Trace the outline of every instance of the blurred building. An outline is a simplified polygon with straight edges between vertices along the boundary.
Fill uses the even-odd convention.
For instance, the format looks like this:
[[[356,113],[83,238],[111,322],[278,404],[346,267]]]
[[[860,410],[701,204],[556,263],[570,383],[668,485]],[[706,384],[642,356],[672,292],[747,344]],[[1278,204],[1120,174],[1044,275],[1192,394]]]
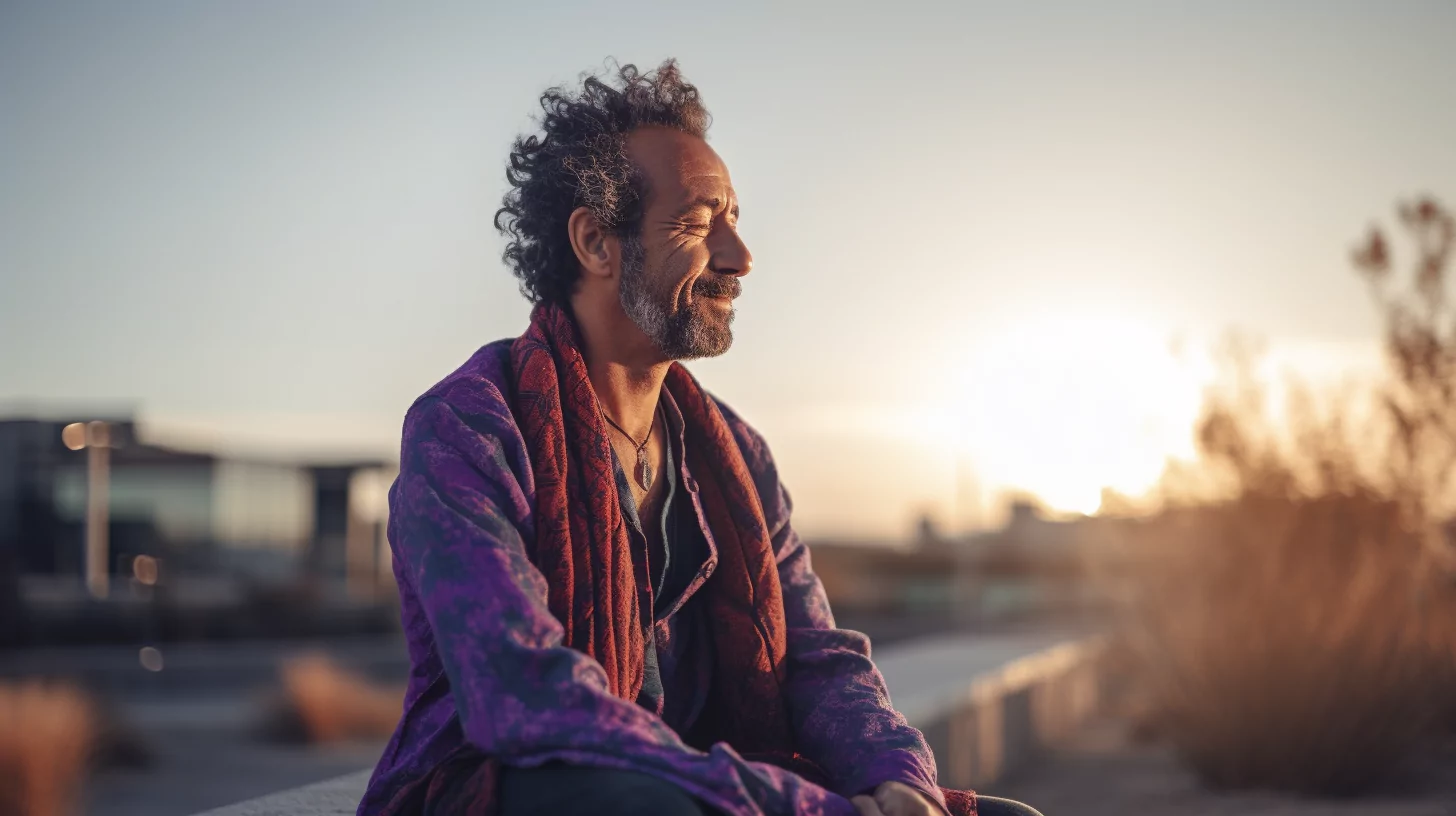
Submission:
[[[823,540],[811,542],[814,567],[838,613],[909,618],[939,618],[965,623],[980,623],[1084,613],[1097,607],[1102,597],[1090,574],[1090,556],[1115,520],[1088,517],[1050,518],[1028,503],[1017,503],[1004,527],[967,535],[945,536],[927,521],[918,526],[916,539],[909,542],[854,542]]]
[[[369,583],[389,569],[383,531],[387,511],[385,493],[396,469],[391,462],[375,459],[335,462],[302,462],[237,457],[152,444],[139,437],[135,421],[126,417],[20,417],[0,418],[0,549],[14,574],[68,579],[82,575],[88,478],[86,453],[67,448],[61,430],[76,420],[104,420],[111,428],[109,480],[109,573],[129,576],[134,558],[142,554],[164,559],[174,574],[221,574],[261,581],[282,581],[304,575],[338,585],[363,578]]]

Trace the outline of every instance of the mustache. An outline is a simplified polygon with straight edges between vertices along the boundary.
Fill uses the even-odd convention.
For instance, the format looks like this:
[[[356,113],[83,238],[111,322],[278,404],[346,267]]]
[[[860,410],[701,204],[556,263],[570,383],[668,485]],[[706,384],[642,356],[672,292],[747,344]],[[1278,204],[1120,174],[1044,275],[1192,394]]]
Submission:
[[[735,299],[741,295],[742,286],[740,280],[736,277],[712,274],[704,274],[695,283],[692,290],[694,295],[702,297],[719,297]]]

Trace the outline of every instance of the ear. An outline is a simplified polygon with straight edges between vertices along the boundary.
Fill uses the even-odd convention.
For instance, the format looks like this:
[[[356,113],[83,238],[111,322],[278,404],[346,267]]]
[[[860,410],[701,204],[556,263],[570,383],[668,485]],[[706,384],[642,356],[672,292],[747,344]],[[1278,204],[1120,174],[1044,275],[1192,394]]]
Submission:
[[[609,279],[620,270],[620,243],[617,237],[603,228],[589,209],[585,207],[577,207],[570,216],[567,227],[570,242],[585,277]]]

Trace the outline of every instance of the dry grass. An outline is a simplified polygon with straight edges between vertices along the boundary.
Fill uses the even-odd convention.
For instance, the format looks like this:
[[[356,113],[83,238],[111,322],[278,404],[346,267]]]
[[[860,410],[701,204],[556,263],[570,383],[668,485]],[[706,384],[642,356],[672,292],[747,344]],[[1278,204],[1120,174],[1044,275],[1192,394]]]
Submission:
[[[302,738],[311,743],[389,737],[401,716],[403,689],[378,685],[339,667],[323,654],[307,654],[286,661],[282,668],[285,703],[289,716],[296,721]]]
[[[0,813],[30,816],[60,816],[77,812],[79,793],[87,772],[96,731],[96,711],[89,697],[72,687],[31,681],[13,685],[0,685]]]
[[[1159,517],[1131,526],[1131,558],[1122,564],[1122,597],[1128,617],[1126,650],[1159,731],[1207,784],[1223,787],[1284,789],[1317,794],[1358,793],[1387,778],[1456,710],[1456,586],[1450,540],[1440,522],[1453,511],[1452,474],[1456,472],[1456,318],[1445,296],[1444,271],[1456,233],[1451,215],[1427,200],[1401,211],[1420,255],[1410,294],[1392,294],[1391,260],[1383,236],[1374,232],[1355,260],[1374,286],[1387,328],[1388,380],[1368,386],[1374,409],[1358,411],[1347,402],[1321,412],[1307,392],[1296,391],[1286,426],[1275,427],[1246,355],[1233,353],[1227,388],[1211,394],[1199,431],[1202,462],[1195,479],[1169,484],[1168,505]],[[1185,488],[1217,486],[1217,495]]]
[[[1452,655],[1441,646],[1453,642],[1449,599],[1438,610],[1409,571],[1373,544],[1392,511],[1340,498],[1257,507],[1243,500],[1148,530],[1181,549],[1148,566],[1134,603],[1129,639],[1145,691],[1154,702],[1157,726],[1208,784],[1223,787],[1281,788],[1310,793],[1351,794],[1381,781],[1423,743],[1449,703]],[[1318,550],[1328,540],[1366,543],[1356,556],[1342,561]]]

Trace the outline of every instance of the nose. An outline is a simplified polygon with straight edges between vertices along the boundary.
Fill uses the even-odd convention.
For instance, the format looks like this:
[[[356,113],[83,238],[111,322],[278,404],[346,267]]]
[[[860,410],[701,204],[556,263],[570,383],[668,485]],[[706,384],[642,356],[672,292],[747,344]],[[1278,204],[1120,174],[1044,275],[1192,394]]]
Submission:
[[[716,230],[719,234],[710,261],[710,269],[719,274],[741,277],[750,273],[753,263],[753,256],[735,228],[725,223]]]

